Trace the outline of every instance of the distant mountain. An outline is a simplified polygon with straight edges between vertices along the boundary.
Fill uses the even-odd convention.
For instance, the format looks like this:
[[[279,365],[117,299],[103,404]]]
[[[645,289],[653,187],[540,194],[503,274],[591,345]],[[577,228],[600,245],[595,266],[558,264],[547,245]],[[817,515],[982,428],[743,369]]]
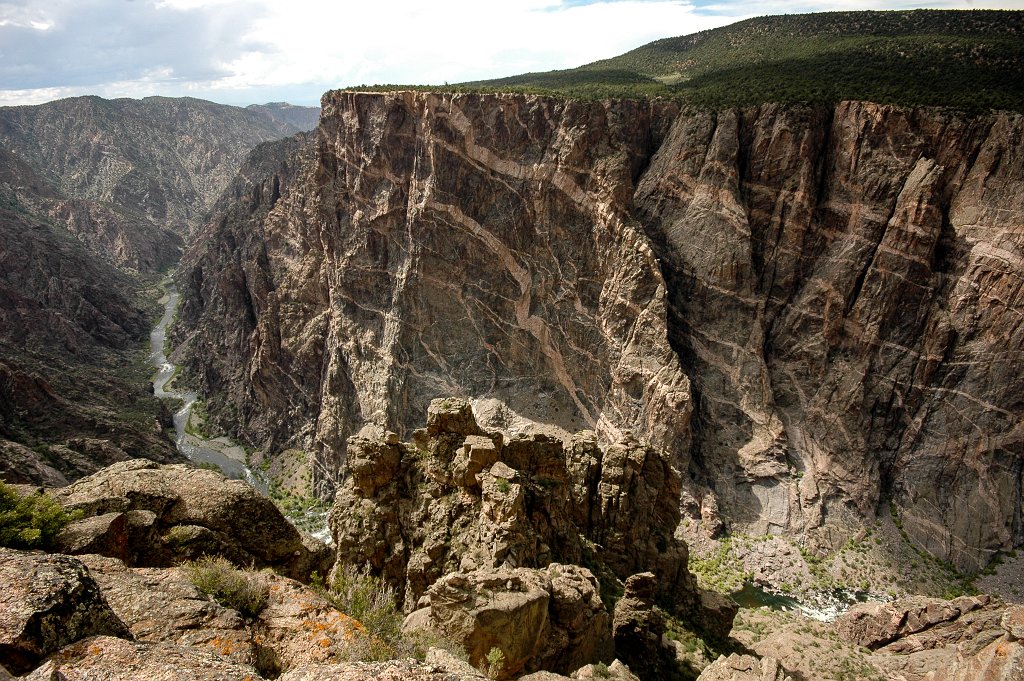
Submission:
[[[258,144],[295,134],[311,117],[308,108],[277,104],[252,110],[193,99],[149,98],[141,100],[80,97],[34,106],[0,108],[0,459],[23,471],[37,471],[27,479],[38,482],[60,475],[69,480],[118,459],[136,455],[169,461],[179,456],[162,428],[167,425],[168,411],[151,396],[145,346],[153,316],[160,273],[178,262],[186,235],[197,226],[235,174],[243,158]]]
[[[772,102],[833,102],[852,99],[897,104],[950,106],[971,110],[991,108],[1024,111],[1024,11],[973,10],[969,11],[916,10],[912,11],[862,11],[762,17],[695,34],[656,41],[619,56],[573,69],[536,73],[465,84],[465,88],[559,93],[584,98],[615,96],[663,96],[681,98],[689,104],[714,107]]]
[[[0,107],[0,144],[34,168],[68,198],[97,201],[133,212],[154,223],[183,235],[196,226],[235,173],[241,161],[256,144],[297,133],[300,128],[274,121],[266,113],[189,98],[103,99],[96,97],[77,97],[34,106]]]
[[[314,130],[319,123],[320,107],[310,107],[298,106],[283,102],[274,102],[261,105],[249,105],[247,110],[259,113],[276,125],[288,136],[297,132],[306,132]]]

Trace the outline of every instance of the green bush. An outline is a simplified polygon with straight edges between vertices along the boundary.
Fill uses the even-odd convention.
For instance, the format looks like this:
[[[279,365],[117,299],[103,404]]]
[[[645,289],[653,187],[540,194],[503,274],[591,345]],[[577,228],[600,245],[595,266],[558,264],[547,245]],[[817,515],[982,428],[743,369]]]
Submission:
[[[270,589],[257,572],[239,570],[229,561],[221,557],[207,556],[196,561],[187,563],[183,566],[190,581],[201,591],[211,596],[220,604],[233,609],[248,617],[255,617],[266,607]]]
[[[52,547],[54,539],[59,532],[71,522],[81,518],[83,514],[80,510],[69,513],[51,498],[43,494],[34,494],[22,497],[6,484],[0,482],[0,546],[21,549],[44,549]]]
[[[462,659],[466,659],[465,651],[457,645],[433,632],[421,631],[403,633],[401,628],[404,617],[397,605],[394,589],[382,578],[371,574],[368,566],[345,565],[336,569],[329,585],[325,585],[318,575],[313,574],[312,587],[339,611],[363,624],[364,633],[349,647],[349,658],[361,661],[381,661],[391,659],[411,657],[422,660],[430,647],[442,648]]]

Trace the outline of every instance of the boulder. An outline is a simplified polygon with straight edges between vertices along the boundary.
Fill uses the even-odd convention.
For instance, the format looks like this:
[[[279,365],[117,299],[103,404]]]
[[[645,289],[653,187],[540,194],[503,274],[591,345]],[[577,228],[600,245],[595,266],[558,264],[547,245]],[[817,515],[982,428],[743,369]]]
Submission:
[[[0,626],[0,659],[10,672],[23,675],[36,667],[44,657],[75,641],[98,634],[131,637],[128,629],[106,603],[99,588],[84,565],[77,559],[69,556],[22,552],[4,548],[0,548]]]
[[[721,656],[709,666],[704,669],[698,678],[698,681],[792,681],[792,677],[788,676],[775,658],[768,656],[759,659],[750,655],[741,655],[733,653],[727,657]]]
[[[519,673],[541,670],[566,674],[590,663],[612,660],[613,654],[609,616],[600,597],[600,584],[588,569],[572,565],[550,564],[547,569],[483,570],[449,575],[436,582],[428,591],[429,605],[410,614],[404,625],[405,629],[429,628],[464,646],[471,664],[478,668],[489,668],[488,654],[495,647],[502,651],[503,665],[496,672],[503,679]]]
[[[26,677],[27,681],[52,681],[57,678],[63,681],[137,681],[144,679],[155,681],[253,681],[260,678],[253,667],[226,660],[215,652],[164,643],[143,643],[105,636],[95,636],[67,646],[47,659],[45,663]]]
[[[470,663],[476,668],[487,668],[488,654],[496,648],[502,652],[503,664],[495,673],[498,679],[507,679],[518,675],[539,652],[544,644],[542,637],[548,626],[548,609],[552,584],[545,572],[520,568],[515,570],[481,571],[448,575],[439,580],[429,589],[431,626],[462,646],[468,654]]]
[[[272,568],[285,575],[306,581],[315,570],[325,575],[331,563],[330,549],[323,544],[302,536],[284,517],[273,503],[244,482],[228,479],[218,472],[181,465],[161,465],[145,460],[131,460],[112,465],[67,487],[48,491],[66,509],[82,509],[88,519],[69,527],[66,533],[67,549],[96,551],[126,560],[133,565],[160,567],[209,554],[221,555],[240,565]],[[148,540],[135,544],[140,535]],[[130,514],[120,519],[116,514]]]

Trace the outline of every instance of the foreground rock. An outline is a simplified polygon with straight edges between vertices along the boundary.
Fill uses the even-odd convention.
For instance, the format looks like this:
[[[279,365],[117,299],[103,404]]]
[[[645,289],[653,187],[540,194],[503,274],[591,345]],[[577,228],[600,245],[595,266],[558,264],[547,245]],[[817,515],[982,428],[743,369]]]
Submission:
[[[29,681],[52,681],[57,678],[66,681],[138,681],[143,678],[158,681],[253,681],[260,677],[252,667],[231,662],[214,652],[170,644],[137,642],[104,636],[97,636],[80,641],[61,650],[25,678]]]
[[[214,652],[231,662],[252,666],[264,676],[273,677],[284,671],[303,665],[341,661],[355,655],[353,646],[362,632],[362,625],[337,610],[311,589],[293,580],[271,574],[251,575],[268,589],[267,606],[254,617],[250,618],[213,600],[194,586],[183,569],[129,568],[116,559],[83,555],[83,559],[113,610],[129,628],[136,641],[169,644]]]
[[[494,647],[502,651],[503,662],[493,675],[505,679],[538,669],[567,674],[591,662],[612,660],[613,650],[609,616],[600,598],[600,585],[590,571],[576,566],[552,564],[543,570],[521,568],[477,571],[447,575],[433,584],[426,595],[429,605],[409,616],[409,629],[424,623],[464,648],[473,667],[487,668],[487,655]]]
[[[750,655],[731,654],[727,657],[722,656],[702,671],[697,681],[792,681],[792,677],[788,676],[775,659],[771,657],[766,657],[759,659]]]
[[[326,574],[332,561],[328,547],[296,530],[283,516],[272,502],[241,481],[229,480],[219,473],[180,465],[163,466],[144,460],[134,460],[113,465],[72,485],[48,491],[65,509],[81,509],[87,518],[70,525],[60,537],[61,549],[73,553],[94,552],[121,559],[130,565],[167,566],[206,555],[220,555],[239,565],[272,568],[282,574],[307,581],[313,571]]]
[[[354,438],[349,442],[349,475],[338,492],[330,517],[339,563],[371,566],[401,593],[407,612],[429,602],[431,620],[465,634],[458,637],[469,645],[471,658],[477,662],[493,645],[502,648],[510,671],[541,669],[566,673],[589,662],[609,661],[603,639],[591,633],[609,614],[596,604],[602,591],[638,572],[651,570],[651,599],[656,597],[687,625],[719,639],[727,635],[736,607],[721,596],[700,591],[687,568],[687,548],[673,536],[678,522],[679,475],[662,452],[629,437],[603,450],[593,435],[579,434],[565,447],[561,441],[544,435],[520,436],[505,442],[499,434],[486,434],[476,422],[468,402],[452,398],[432,401],[426,428],[415,432],[414,443]],[[518,631],[511,639],[472,622],[491,607],[493,593],[508,592],[498,610],[515,603],[514,611],[502,611],[501,626]],[[560,642],[575,655],[541,653],[539,646]],[[548,625],[560,634],[553,638],[544,634]],[[491,582],[520,585],[497,589]],[[592,572],[571,565],[592,565]]]
[[[85,566],[78,560],[69,556],[26,553],[0,547],[0,663],[14,674],[23,674],[33,669],[46,656],[78,640],[95,635],[130,636],[127,627],[107,604]]]

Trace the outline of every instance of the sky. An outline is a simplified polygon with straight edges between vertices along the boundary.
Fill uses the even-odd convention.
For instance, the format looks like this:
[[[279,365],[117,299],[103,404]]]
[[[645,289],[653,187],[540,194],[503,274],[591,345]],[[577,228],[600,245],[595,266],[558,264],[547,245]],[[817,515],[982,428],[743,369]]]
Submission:
[[[0,0],[0,105],[34,104],[70,96],[93,94],[105,97],[190,96],[236,105],[281,101],[314,106],[327,89],[366,84],[444,84],[573,67],[622,53],[656,39],[693,33],[759,15],[859,9],[970,8],[1024,9],[1024,0],[941,0],[923,3],[886,0],[423,0],[128,0]]]

